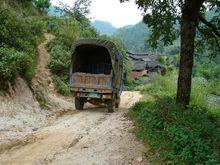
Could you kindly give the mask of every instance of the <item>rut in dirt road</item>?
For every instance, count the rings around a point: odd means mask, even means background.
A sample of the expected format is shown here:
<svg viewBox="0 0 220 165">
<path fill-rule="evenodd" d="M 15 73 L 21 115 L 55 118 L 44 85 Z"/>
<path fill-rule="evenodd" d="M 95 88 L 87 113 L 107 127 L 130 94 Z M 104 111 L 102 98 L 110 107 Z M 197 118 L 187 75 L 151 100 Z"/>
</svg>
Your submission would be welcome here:
<svg viewBox="0 0 220 165">
<path fill-rule="evenodd" d="M 0 164 L 74 164 L 95 164 L 99 165 L 110 164 L 150 164 L 144 157 L 144 154 L 147 150 L 142 143 L 137 140 L 133 133 L 133 126 L 131 121 L 126 116 L 128 109 L 132 104 L 140 99 L 141 95 L 137 92 L 123 92 L 122 97 L 122 102 L 120 108 L 116 109 L 115 113 L 110 114 L 106 112 L 106 108 L 93 107 L 88 104 L 86 110 L 67 115 L 60 118 L 51 126 L 42 129 L 36 132 L 35 136 L 36 136 L 35 140 L 26 145 L 11 150 L 0 155 Z"/>
</svg>

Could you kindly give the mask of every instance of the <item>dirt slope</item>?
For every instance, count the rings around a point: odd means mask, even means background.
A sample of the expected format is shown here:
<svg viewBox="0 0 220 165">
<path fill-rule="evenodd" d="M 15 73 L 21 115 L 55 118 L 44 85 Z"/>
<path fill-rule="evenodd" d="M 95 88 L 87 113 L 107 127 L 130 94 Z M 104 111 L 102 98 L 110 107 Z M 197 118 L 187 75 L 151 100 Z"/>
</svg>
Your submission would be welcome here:
<svg viewBox="0 0 220 165">
<path fill-rule="evenodd" d="M 33 134 L 36 130 L 53 122 L 56 117 L 65 112 L 70 111 L 74 111 L 74 105 L 72 99 L 67 99 L 57 94 L 54 88 L 52 81 L 50 72 L 46 65 L 49 63 L 50 56 L 47 51 L 46 47 L 47 43 L 54 37 L 52 35 L 45 33 L 45 39 L 38 47 L 38 62 L 36 70 L 36 74 L 32 81 L 32 91 L 29 87 L 25 81 L 21 78 L 17 77 L 15 86 L 10 89 L 8 96 L 0 96 L 0 153 L 3 151 L 16 145 L 20 145 L 24 143 L 31 138 Z M 34 95 L 40 92 L 42 98 L 43 96 L 49 107 L 46 109 L 42 109 L 37 101 Z"/>
<path fill-rule="evenodd" d="M 39 93 L 40 92 L 43 96 L 45 100 L 50 108 L 51 111 L 61 111 L 66 110 L 73 109 L 73 104 L 72 100 L 68 100 L 64 97 L 56 93 L 54 85 L 52 81 L 52 77 L 49 69 L 47 66 L 49 63 L 50 58 L 50 54 L 47 51 L 47 45 L 54 37 L 54 36 L 48 33 L 45 33 L 44 36 L 45 36 L 45 40 L 38 46 L 38 62 L 36 72 L 36 74 L 32 81 L 32 90 L 33 88 L 35 94 Z"/>
<path fill-rule="evenodd" d="M 66 115 L 58 119 L 53 125 L 43 128 L 35 133 L 35 140 L 25 145 L 11 150 L 0 155 L 0 164 L 103 164 L 118 164 L 149 164 L 147 160 L 145 160 L 143 155 L 146 149 L 136 138 L 132 132 L 133 128 L 132 122 L 128 120 L 125 114 L 130 106 L 135 102 L 138 101 L 141 96 L 138 92 L 124 92 L 122 96 L 122 103 L 120 108 L 116 110 L 116 112 L 112 114 L 107 113 L 105 108 L 92 107 L 88 104 L 86 110 L 78 112 L 75 114 Z"/>
</svg>

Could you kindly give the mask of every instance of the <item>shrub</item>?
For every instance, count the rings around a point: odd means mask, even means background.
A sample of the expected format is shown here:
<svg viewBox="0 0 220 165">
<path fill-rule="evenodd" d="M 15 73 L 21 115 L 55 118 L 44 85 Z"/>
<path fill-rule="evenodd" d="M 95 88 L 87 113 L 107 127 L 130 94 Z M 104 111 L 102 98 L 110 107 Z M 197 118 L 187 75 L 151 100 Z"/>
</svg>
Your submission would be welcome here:
<svg viewBox="0 0 220 165">
<path fill-rule="evenodd" d="M 19 13 L 15 8 L 20 7 L 18 3 L 17 6 L 13 8 L 7 5 L 0 5 L 0 46 L 0 81 L 1 85 L 0 89 L 4 88 L 5 89 L 7 88 L 7 84 L 13 82 L 16 76 L 14 75 L 18 74 L 25 78 L 26 80 L 30 80 L 34 73 L 34 60 L 36 59 L 37 51 L 36 46 L 37 48 L 37 39 L 42 35 L 44 24 L 39 17 L 33 16 L 26 16 Z M 32 5 L 31 2 L 27 4 Z M 14 2 L 12 6 L 16 4 L 14 4 Z"/>
<path fill-rule="evenodd" d="M 137 135 L 147 143 L 151 146 L 152 151 L 155 157 L 159 151 L 159 160 L 166 161 L 167 164 L 217 164 L 219 160 L 219 147 L 220 129 L 218 124 L 219 120 L 216 116 L 212 114 L 205 108 L 197 106 L 191 106 L 187 109 L 175 105 L 175 100 L 171 97 L 164 96 L 153 101 L 143 101 L 136 103 L 132 109 L 129 113 L 131 117 L 135 119 L 137 124 Z M 158 158 L 154 157 L 154 159 L 158 159 Z"/>
<path fill-rule="evenodd" d="M 42 32 L 42 26 L 40 22 L 39 24 L 38 18 L 30 17 L 23 17 L 18 15 L 14 10 L 7 6 L 1 4 L 0 9 L 0 23 L 1 21 L 0 27 L 1 31 L 0 32 L 0 41 L 1 45 L 5 44 L 18 50 L 26 53 L 30 56 L 35 57 L 36 53 L 36 50 L 37 42 L 36 42 L 38 35 L 40 36 Z"/>
<path fill-rule="evenodd" d="M 62 43 L 62 47 L 63 46 L 68 49 L 70 49 L 74 41 L 80 36 L 81 36 L 80 31 L 80 29 L 77 22 L 74 17 L 70 18 L 61 18 L 53 17 L 48 19 L 47 20 L 47 25 L 48 29 L 54 33 L 57 38 L 56 40 Z"/>
<path fill-rule="evenodd" d="M 151 77 L 151 82 L 142 89 L 142 91 L 145 95 L 145 101 L 137 102 L 129 113 L 131 117 L 135 119 L 137 123 L 137 135 L 141 138 L 148 144 L 151 146 L 154 157 L 159 150 L 160 159 L 168 164 L 217 164 L 219 160 L 219 144 L 218 140 L 220 137 L 219 118 L 220 114 L 219 111 L 220 107 L 219 103 L 212 100 L 218 95 L 219 87 L 219 81 L 215 79 L 209 80 L 202 77 L 193 77 L 190 106 L 187 109 L 176 105 L 175 101 L 177 82 L 177 71 L 168 72 L 165 76 Z M 155 97 L 152 99 L 146 98 L 147 94 Z"/>
<path fill-rule="evenodd" d="M 48 66 L 53 74 L 53 81 L 56 87 L 57 91 L 61 94 L 65 96 L 70 96 L 70 90 L 67 84 L 69 75 L 70 61 L 70 53 L 67 48 L 67 47 L 59 38 L 55 38 L 50 42 L 48 46 L 51 56 L 50 62 Z"/>
<path fill-rule="evenodd" d="M 158 97 L 162 96 L 166 96 L 175 97 L 177 86 L 177 71 L 175 70 L 170 72 L 169 72 L 164 76 L 159 76 L 161 75 L 155 76 L 150 78 L 150 83 L 147 84 L 145 88 L 143 88 L 142 92 L 145 93 L 147 92 L 152 95 Z"/>
<path fill-rule="evenodd" d="M 25 22 L 30 26 L 29 28 L 31 29 L 29 29 L 33 36 L 37 37 L 42 35 L 43 33 L 43 31 L 46 27 L 45 21 L 41 18 L 36 16 L 29 16 L 25 18 Z"/>
<path fill-rule="evenodd" d="M 62 45 L 54 44 L 54 41 L 52 41 L 52 42 L 49 47 L 50 47 L 51 61 L 50 59 L 49 68 L 51 69 L 52 73 L 58 76 L 64 77 L 68 76 L 69 72 L 70 64 L 70 52 L 67 51 L 63 49 Z"/>
<path fill-rule="evenodd" d="M 133 80 L 129 78 L 126 79 L 125 83 L 124 90 L 131 91 L 143 91 L 147 88 L 147 84 L 151 82 L 150 81 L 148 77 L 142 77 L 142 78 L 135 80 Z"/>
<path fill-rule="evenodd" d="M 50 30 L 54 33 L 56 37 L 48 44 L 48 48 L 51 55 L 50 64 L 49 62 L 49 67 L 54 76 L 53 80 L 56 86 L 58 92 L 62 94 L 67 96 L 70 95 L 70 90 L 66 82 L 68 81 L 70 64 L 71 58 L 71 54 L 70 52 L 72 44 L 74 43 L 76 39 L 80 37 L 84 37 L 88 38 L 96 36 L 97 34 L 88 22 L 85 21 L 81 22 L 77 21 L 74 17 L 66 18 L 68 17 L 56 18 L 58 17 L 53 17 L 47 20 L 47 25 Z"/>
<path fill-rule="evenodd" d="M 0 47 L 0 81 L 5 87 L 8 82 L 13 82 L 13 81 L 16 76 L 16 74 L 18 74 L 22 76 L 27 80 L 30 80 L 34 72 L 33 61 L 29 56 L 22 52 L 20 52 L 16 50 L 13 48 L 4 47 Z"/>
<path fill-rule="evenodd" d="M 209 80 L 214 79 L 220 80 L 220 64 L 217 64 L 213 61 L 208 60 L 210 59 L 203 59 L 205 60 L 196 63 L 193 74 L 198 77 L 203 77 Z"/>
<path fill-rule="evenodd" d="M 57 76 L 53 76 L 53 81 L 55 84 L 57 91 L 61 94 L 65 96 L 70 96 L 71 95 L 69 86 L 63 81 L 58 77 Z"/>
<path fill-rule="evenodd" d="M 205 107 L 211 111 L 213 111 L 217 112 L 217 111 L 220 107 L 219 103 L 216 103 L 210 102 L 210 99 L 208 99 L 211 94 L 219 96 L 218 92 L 220 88 L 219 81 L 215 79 L 213 80 L 206 80 L 205 78 L 201 77 L 194 77 L 192 80 L 192 84 L 191 97 L 190 104 L 193 105 Z M 175 70 L 170 72 L 169 72 L 164 76 L 158 76 L 160 75 L 150 78 L 150 83 L 147 84 L 143 87 L 134 87 L 137 89 L 141 89 L 141 92 L 145 94 L 149 94 L 156 97 L 157 98 L 165 96 L 168 96 L 174 98 L 176 97 L 177 85 L 177 71 Z"/>
</svg>

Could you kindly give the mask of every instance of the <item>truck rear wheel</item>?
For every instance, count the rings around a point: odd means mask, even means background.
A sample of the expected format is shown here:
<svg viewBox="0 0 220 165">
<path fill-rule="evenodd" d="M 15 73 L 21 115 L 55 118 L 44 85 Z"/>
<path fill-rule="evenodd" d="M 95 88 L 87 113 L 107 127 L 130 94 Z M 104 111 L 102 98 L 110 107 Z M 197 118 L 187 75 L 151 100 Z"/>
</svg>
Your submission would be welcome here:
<svg viewBox="0 0 220 165">
<path fill-rule="evenodd" d="M 84 103 L 84 99 L 79 97 L 75 97 L 75 108 L 78 110 L 83 110 Z"/>
<path fill-rule="evenodd" d="M 119 108 L 120 103 L 121 99 L 119 96 L 117 99 L 116 97 L 115 106 L 117 108 Z"/>
<path fill-rule="evenodd" d="M 114 99 L 112 100 L 108 100 L 107 103 L 107 108 L 109 113 L 113 113 L 115 109 L 115 103 Z"/>
</svg>

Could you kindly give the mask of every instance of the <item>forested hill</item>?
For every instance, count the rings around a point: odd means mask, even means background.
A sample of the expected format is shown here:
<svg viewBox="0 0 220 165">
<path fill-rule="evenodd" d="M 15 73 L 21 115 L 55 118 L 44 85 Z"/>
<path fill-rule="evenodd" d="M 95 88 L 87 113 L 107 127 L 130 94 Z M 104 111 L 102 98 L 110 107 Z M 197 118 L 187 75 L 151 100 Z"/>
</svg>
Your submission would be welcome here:
<svg viewBox="0 0 220 165">
<path fill-rule="evenodd" d="M 113 26 L 110 22 L 105 21 L 95 20 L 95 21 L 90 24 L 96 29 L 96 30 L 102 34 L 105 34 L 110 36 L 114 34 L 117 30 L 117 28 Z"/>
<path fill-rule="evenodd" d="M 128 51 L 137 52 L 143 52 L 147 50 L 151 50 L 151 49 L 147 44 L 147 38 L 148 40 L 150 35 L 148 26 L 142 22 L 140 22 L 134 25 L 128 25 L 118 29 L 113 26 L 110 22 L 105 21 L 95 20 L 92 24 L 93 27 L 102 34 L 119 38 L 122 40 L 125 46 Z"/>
<path fill-rule="evenodd" d="M 133 26 L 126 26 L 117 30 L 114 34 L 114 36 L 118 37 L 122 39 L 126 47 L 129 51 L 138 52 L 142 52 L 146 51 L 146 41 L 149 37 L 149 29 L 146 24 L 145 24 L 142 22 L 139 23 Z"/>
<path fill-rule="evenodd" d="M 159 42 L 157 46 L 158 47 L 154 49 L 150 46 L 149 42 L 151 31 L 149 27 L 144 23 L 142 22 L 140 22 L 134 25 L 129 25 L 121 28 L 116 31 L 113 36 L 121 39 L 123 42 L 127 50 L 133 52 L 146 52 L 146 51 L 150 52 L 154 52 L 158 54 L 164 54 L 175 55 L 179 53 L 179 39 L 175 40 L 172 45 L 166 46 Z"/>
<path fill-rule="evenodd" d="M 115 27 L 109 22 L 105 21 L 95 20 L 95 21 L 91 23 L 91 24 L 96 30 L 102 34 L 119 38 L 122 40 L 125 46 L 128 51 L 137 52 L 143 52 L 147 50 L 148 48 L 148 46 L 146 44 L 150 34 L 149 33 L 149 29 L 145 23 L 141 22 L 134 25 L 128 25 L 118 29 Z"/>
</svg>

